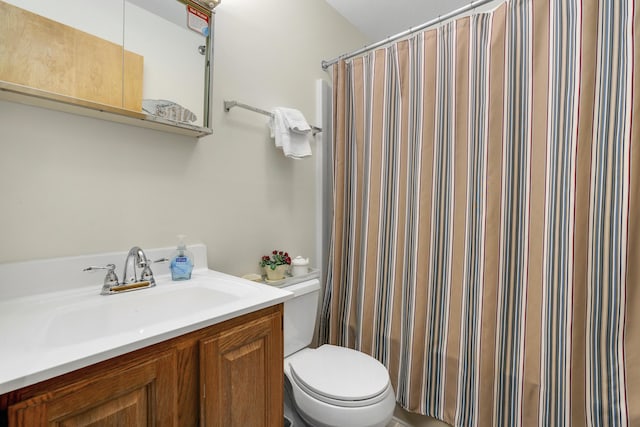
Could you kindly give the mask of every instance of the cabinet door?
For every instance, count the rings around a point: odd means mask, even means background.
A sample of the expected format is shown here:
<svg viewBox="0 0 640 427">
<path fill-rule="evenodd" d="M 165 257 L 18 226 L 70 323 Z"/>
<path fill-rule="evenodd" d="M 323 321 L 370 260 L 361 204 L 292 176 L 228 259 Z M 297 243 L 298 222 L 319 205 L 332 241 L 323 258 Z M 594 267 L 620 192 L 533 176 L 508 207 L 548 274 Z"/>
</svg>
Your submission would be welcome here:
<svg viewBox="0 0 640 427">
<path fill-rule="evenodd" d="M 283 358 L 282 323 L 281 313 L 275 313 L 232 328 L 211 338 L 202 340 L 200 344 L 201 384 L 201 426 L 238 427 L 283 426 Z"/>
<path fill-rule="evenodd" d="M 115 368 L 101 375 L 77 380 L 68 385 L 37 396 L 9 407 L 9 426 L 16 427 L 51 426 L 52 427 L 107 426 L 175 426 L 176 402 L 175 352 L 167 352 L 133 366 L 129 365 L 125 368 Z"/>
</svg>

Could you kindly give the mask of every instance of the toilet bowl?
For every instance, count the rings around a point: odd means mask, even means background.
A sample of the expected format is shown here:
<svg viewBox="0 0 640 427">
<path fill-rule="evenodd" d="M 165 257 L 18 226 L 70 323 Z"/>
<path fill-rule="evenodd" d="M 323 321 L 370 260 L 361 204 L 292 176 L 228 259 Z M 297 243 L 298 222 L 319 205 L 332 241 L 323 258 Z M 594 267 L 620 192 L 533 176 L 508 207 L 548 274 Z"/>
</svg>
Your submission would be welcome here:
<svg viewBox="0 0 640 427">
<path fill-rule="evenodd" d="M 305 422 L 314 427 L 385 427 L 392 417 L 395 406 L 395 396 L 386 368 L 378 361 L 370 356 L 355 350 L 326 344 L 315 349 L 307 348 L 312 340 L 320 288 L 318 280 L 314 279 L 284 288 L 294 293 L 294 298 L 284 303 L 284 335 L 285 351 L 284 370 L 286 378 L 291 387 L 292 400 L 296 411 Z"/>
<path fill-rule="evenodd" d="M 304 420 L 312 426 L 321 427 L 347 426 L 354 427 L 383 427 L 387 425 L 392 416 L 395 405 L 395 397 L 386 368 L 376 360 L 366 354 L 346 348 L 329 345 L 324 345 L 316 349 L 304 349 L 290 356 L 285 359 L 285 374 L 291 385 L 294 403 L 298 412 Z"/>
</svg>

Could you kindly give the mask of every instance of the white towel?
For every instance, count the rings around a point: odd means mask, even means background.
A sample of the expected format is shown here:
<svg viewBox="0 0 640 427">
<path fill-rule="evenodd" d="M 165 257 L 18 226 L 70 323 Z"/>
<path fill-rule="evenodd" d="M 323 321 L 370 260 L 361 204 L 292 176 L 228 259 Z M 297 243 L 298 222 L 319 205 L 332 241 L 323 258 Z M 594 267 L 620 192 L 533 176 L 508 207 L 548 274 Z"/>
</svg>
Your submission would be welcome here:
<svg viewBox="0 0 640 427">
<path fill-rule="evenodd" d="M 293 132 L 302 133 L 306 134 L 310 132 L 311 128 L 303 115 L 299 110 L 289 108 L 279 107 L 279 110 L 282 114 L 283 119 L 285 126 Z"/>
<path fill-rule="evenodd" d="M 311 128 L 300 111 L 294 109 L 278 107 L 273 110 L 269 124 L 271 131 L 271 137 L 275 139 L 275 145 L 283 150 L 286 157 L 298 159 L 312 155 L 312 153 L 308 138 L 311 131 Z"/>
<path fill-rule="evenodd" d="M 148 113 L 156 116 L 175 121 L 181 122 L 196 121 L 197 119 L 196 115 L 189 110 L 178 104 L 172 101 L 164 100 L 144 99 L 142 102 L 142 109 Z"/>
</svg>

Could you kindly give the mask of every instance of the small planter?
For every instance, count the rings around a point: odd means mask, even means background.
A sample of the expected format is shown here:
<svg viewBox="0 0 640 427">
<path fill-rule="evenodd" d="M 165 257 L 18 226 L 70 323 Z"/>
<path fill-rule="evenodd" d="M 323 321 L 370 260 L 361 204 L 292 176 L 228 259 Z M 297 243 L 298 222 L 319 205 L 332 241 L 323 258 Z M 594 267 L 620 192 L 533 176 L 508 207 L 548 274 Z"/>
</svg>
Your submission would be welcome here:
<svg viewBox="0 0 640 427">
<path fill-rule="evenodd" d="M 270 255 L 265 255 L 261 257 L 259 264 L 263 269 L 265 276 L 266 274 L 267 281 L 271 282 L 283 280 L 289 271 L 291 259 L 287 252 L 279 250 L 273 250 Z"/>
<path fill-rule="evenodd" d="M 285 276 L 288 271 L 289 265 L 278 265 L 275 269 L 271 269 L 271 267 L 267 266 L 263 267 L 268 280 L 273 281 L 281 280 L 285 278 Z"/>
</svg>

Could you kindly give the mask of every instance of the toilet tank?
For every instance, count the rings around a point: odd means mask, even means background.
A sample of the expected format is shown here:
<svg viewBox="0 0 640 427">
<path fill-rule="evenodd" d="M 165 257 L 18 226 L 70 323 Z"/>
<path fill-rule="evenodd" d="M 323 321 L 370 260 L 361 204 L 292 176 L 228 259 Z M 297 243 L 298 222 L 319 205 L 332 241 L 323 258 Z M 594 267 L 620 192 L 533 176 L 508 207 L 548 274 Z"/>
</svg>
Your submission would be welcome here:
<svg viewBox="0 0 640 427">
<path fill-rule="evenodd" d="M 320 292 L 320 283 L 318 279 L 313 279 L 281 288 L 290 292 L 294 293 L 294 297 L 284 302 L 284 356 L 286 357 L 308 346 L 313 339 Z"/>
</svg>

